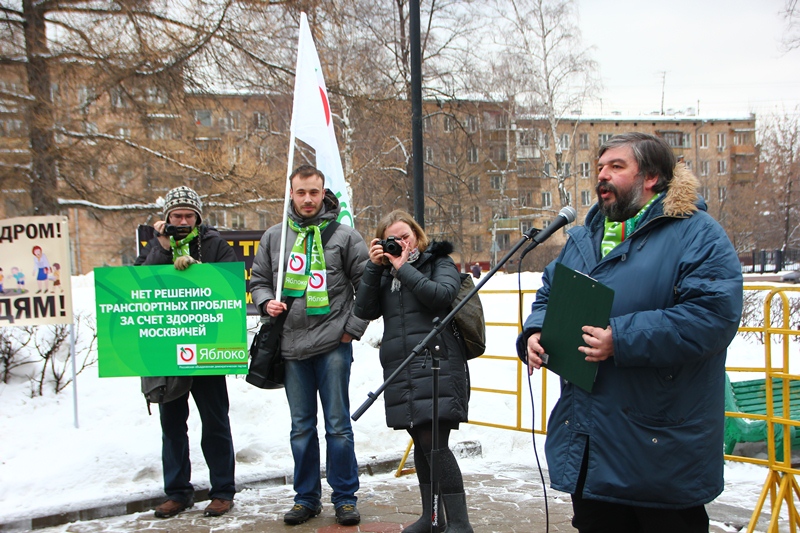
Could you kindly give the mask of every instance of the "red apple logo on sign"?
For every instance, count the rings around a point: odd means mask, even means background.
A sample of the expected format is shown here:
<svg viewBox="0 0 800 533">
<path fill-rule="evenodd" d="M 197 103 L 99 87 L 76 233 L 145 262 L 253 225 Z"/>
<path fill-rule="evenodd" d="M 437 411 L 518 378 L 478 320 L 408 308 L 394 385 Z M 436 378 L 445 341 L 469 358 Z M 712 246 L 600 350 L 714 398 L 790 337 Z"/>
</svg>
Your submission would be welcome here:
<svg viewBox="0 0 800 533">
<path fill-rule="evenodd" d="M 177 363 L 179 366 L 192 365 L 197 365 L 196 348 L 196 344 L 181 344 L 176 346 L 177 354 Z"/>
</svg>

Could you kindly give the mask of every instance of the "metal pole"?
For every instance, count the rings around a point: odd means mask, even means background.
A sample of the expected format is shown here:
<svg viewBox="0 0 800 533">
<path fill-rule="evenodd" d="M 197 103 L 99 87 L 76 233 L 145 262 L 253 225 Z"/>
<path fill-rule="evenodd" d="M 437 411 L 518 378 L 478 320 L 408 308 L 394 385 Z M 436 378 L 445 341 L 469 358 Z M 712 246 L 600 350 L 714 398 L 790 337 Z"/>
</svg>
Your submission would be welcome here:
<svg viewBox="0 0 800 533">
<path fill-rule="evenodd" d="M 76 356 L 75 343 L 76 345 L 74 322 L 70 324 L 70 357 L 72 364 L 72 375 L 74 414 L 74 427 L 79 429 L 78 406 L 77 381 L 76 362 Z"/>
<path fill-rule="evenodd" d="M 420 12 L 420 0 L 409 0 L 409 30 L 412 124 L 412 154 L 413 188 L 414 217 L 421 227 L 425 226 L 423 159 L 422 102 L 421 79 Z"/>
</svg>

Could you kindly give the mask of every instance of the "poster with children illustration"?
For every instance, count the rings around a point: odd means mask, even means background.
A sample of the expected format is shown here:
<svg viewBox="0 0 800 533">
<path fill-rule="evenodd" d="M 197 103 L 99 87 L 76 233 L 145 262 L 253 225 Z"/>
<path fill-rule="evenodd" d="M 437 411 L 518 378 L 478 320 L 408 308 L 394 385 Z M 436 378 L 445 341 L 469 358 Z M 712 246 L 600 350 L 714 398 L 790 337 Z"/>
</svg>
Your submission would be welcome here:
<svg viewBox="0 0 800 533">
<path fill-rule="evenodd" d="M 62 216 L 43 216 L 39 217 L 24 217 L 0 220 L 0 326 L 15 325 L 32 325 L 73 323 L 70 278 L 71 268 L 67 218 Z"/>
</svg>

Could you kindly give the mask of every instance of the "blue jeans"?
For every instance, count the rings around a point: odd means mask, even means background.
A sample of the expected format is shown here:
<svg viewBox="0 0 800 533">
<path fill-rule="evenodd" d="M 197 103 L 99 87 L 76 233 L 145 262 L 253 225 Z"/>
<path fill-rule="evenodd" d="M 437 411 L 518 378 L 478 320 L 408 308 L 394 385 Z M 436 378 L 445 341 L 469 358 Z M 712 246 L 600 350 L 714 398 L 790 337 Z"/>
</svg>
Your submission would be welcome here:
<svg viewBox="0 0 800 533">
<path fill-rule="evenodd" d="M 189 415 L 189 394 L 193 396 L 202 423 L 201 448 L 210 472 L 210 486 L 209 497 L 232 500 L 236 491 L 234 478 L 235 458 L 228 413 L 229 403 L 225 375 L 216 376 L 195 376 L 189 393 L 173 401 L 159 405 L 162 433 L 162 460 L 165 490 L 167 498 L 184 503 L 194 502 L 194 489 L 190 481 L 191 469 L 187 420 Z"/>
<path fill-rule="evenodd" d="M 286 360 L 285 390 L 291 414 L 292 426 L 290 439 L 294 462 L 294 478 L 295 502 L 314 510 L 321 505 L 321 484 L 319 443 L 317 431 L 317 391 L 323 410 L 327 445 L 326 474 L 328 482 L 333 490 L 331 498 L 334 507 L 356 503 L 355 492 L 359 489 L 358 466 L 354 449 L 354 438 L 350 419 L 349 396 L 350 369 L 352 362 L 352 344 L 343 342 L 334 351 L 302 360 Z"/>
</svg>

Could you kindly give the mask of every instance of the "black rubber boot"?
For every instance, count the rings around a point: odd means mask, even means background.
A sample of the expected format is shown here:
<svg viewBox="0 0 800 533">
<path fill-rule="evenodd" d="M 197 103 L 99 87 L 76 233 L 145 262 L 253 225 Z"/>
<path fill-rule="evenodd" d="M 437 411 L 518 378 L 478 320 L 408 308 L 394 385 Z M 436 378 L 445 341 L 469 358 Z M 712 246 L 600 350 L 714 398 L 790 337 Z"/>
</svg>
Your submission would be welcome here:
<svg viewBox="0 0 800 533">
<path fill-rule="evenodd" d="M 432 514 L 431 493 L 432 489 L 430 484 L 419 485 L 423 510 L 420 518 L 416 521 L 403 529 L 403 533 L 428 533 L 432 531 L 431 526 Z M 432 530 L 435 532 L 443 532 L 446 526 L 441 497 L 440 497 L 437 504 L 438 512 L 437 522 L 440 525 Z"/>
<path fill-rule="evenodd" d="M 473 529 L 469 523 L 465 492 L 455 494 L 446 494 L 442 496 L 447 515 L 447 526 L 443 533 L 473 533 Z"/>
</svg>

